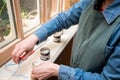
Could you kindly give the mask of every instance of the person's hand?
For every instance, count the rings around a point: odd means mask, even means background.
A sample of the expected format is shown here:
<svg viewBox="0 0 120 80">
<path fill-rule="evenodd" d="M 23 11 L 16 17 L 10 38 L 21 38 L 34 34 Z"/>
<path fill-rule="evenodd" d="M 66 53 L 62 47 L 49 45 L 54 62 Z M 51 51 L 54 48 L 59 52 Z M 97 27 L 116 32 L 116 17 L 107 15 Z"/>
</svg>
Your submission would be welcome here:
<svg viewBox="0 0 120 80">
<path fill-rule="evenodd" d="M 25 39 L 17 44 L 16 44 L 14 49 L 12 53 L 12 58 L 15 63 L 19 63 L 20 61 L 20 55 L 21 57 L 24 53 L 26 55 L 21 59 L 23 60 L 27 59 L 31 54 L 32 53 L 34 52 L 32 51 L 34 47 L 34 46 L 38 40 L 37 36 L 33 35 L 31 35 Z"/>
<path fill-rule="evenodd" d="M 45 80 L 53 76 L 58 76 L 59 66 L 60 65 L 56 64 L 46 61 L 44 61 L 39 64 L 41 65 L 39 65 L 32 70 L 32 77 L 36 78 L 40 80 Z"/>
</svg>

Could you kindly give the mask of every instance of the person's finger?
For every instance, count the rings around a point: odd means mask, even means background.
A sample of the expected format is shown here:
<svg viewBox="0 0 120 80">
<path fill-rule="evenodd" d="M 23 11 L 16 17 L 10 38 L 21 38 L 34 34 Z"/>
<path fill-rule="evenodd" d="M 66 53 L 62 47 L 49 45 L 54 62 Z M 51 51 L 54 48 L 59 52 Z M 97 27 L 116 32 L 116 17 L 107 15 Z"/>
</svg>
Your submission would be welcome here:
<svg viewBox="0 0 120 80">
<path fill-rule="evenodd" d="M 44 76 L 42 76 L 37 79 L 39 80 L 47 80 L 43 78 L 45 77 Z"/>
<path fill-rule="evenodd" d="M 41 65 L 39 65 L 32 70 L 32 74 L 39 74 L 44 73 L 44 70 L 42 68 L 44 67 Z M 39 66 L 40 66 L 40 67 L 39 68 Z"/>
<path fill-rule="evenodd" d="M 40 70 L 36 71 L 35 73 L 32 73 L 32 76 L 37 78 L 46 79 L 50 77 L 51 76 L 53 75 L 49 72 L 39 71 Z"/>
<path fill-rule="evenodd" d="M 32 72 L 32 76 L 38 78 L 42 76 L 44 74 L 42 73 L 43 74 L 39 73 L 35 73 L 33 74 Z"/>
<path fill-rule="evenodd" d="M 15 59 L 17 52 L 21 49 L 19 48 L 15 48 L 12 53 L 12 59 L 15 63 Z"/>
<path fill-rule="evenodd" d="M 32 74 L 36 76 L 37 74 L 41 74 L 41 70 L 40 72 L 37 66 L 36 69 L 35 67 L 32 71 Z"/>
<path fill-rule="evenodd" d="M 26 60 L 30 55 L 34 53 L 34 50 L 31 51 L 25 54 L 21 57 L 21 60 Z"/>
<path fill-rule="evenodd" d="M 17 63 L 18 64 L 20 60 L 20 55 L 21 55 L 26 52 L 25 51 L 22 47 L 20 50 L 19 48 L 19 52 L 18 50 L 17 54 L 15 54 L 14 59 L 15 63 Z"/>
<path fill-rule="evenodd" d="M 40 75 L 38 79 L 39 80 L 46 80 L 52 76 L 48 75 L 42 74 L 44 75 Z"/>
<path fill-rule="evenodd" d="M 45 76 L 46 75 L 41 74 L 43 75 L 36 75 L 38 76 L 34 75 L 31 75 L 32 78 L 37 78 L 39 80 L 43 80 Z"/>
</svg>

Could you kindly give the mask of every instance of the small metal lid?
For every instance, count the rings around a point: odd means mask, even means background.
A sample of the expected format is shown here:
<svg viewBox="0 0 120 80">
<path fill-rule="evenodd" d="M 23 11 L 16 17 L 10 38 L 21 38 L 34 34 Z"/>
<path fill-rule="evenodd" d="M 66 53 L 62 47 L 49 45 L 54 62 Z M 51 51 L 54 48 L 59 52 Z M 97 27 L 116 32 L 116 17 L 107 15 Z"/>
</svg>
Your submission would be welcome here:
<svg viewBox="0 0 120 80">
<path fill-rule="evenodd" d="M 44 47 L 40 49 L 40 54 L 46 56 L 50 54 L 50 49 L 46 47 Z"/>
<path fill-rule="evenodd" d="M 62 36 L 58 34 L 54 34 L 54 38 L 60 38 Z"/>
</svg>

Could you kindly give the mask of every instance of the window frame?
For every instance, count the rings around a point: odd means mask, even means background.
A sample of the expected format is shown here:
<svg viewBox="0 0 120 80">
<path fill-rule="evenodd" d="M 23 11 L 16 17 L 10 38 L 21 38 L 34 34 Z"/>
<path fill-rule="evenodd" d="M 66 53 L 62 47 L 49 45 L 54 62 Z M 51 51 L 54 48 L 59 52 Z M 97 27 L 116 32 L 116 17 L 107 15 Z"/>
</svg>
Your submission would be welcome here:
<svg viewBox="0 0 120 80">
<path fill-rule="evenodd" d="M 16 29 L 17 39 L 10 43 L 6 46 L 2 48 L 1 47 L 0 54 L 0 66 L 4 64 L 11 59 L 11 55 L 12 51 L 17 43 L 19 42 L 31 34 L 33 33 L 31 32 L 34 32 L 38 27 L 33 29 L 28 32 L 24 34 L 23 32 L 22 21 L 20 11 L 21 13 L 20 9 L 20 5 L 19 0 L 13 0 L 12 2 L 14 15 L 15 19 L 15 23 L 16 27 L 15 26 Z"/>
<path fill-rule="evenodd" d="M 15 20 L 15 25 L 17 37 L 17 39 L 16 39 L 12 42 L 10 43 L 6 46 L 0 49 L 0 66 L 4 65 L 5 63 L 11 59 L 11 55 L 12 51 L 17 43 L 29 36 L 31 34 L 40 27 L 40 25 L 37 27 L 36 27 L 28 32 L 24 33 L 23 30 L 22 21 L 20 11 L 21 13 L 20 9 L 20 5 L 19 0 L 12 0 L 13 9 Z M 40 23 L 42 24 L 49 20 L 51 18 L 49 13 L 50 13 L 51 8 L 49 8 L 49 11 L 46 6 L 50 6 L 49 7 L 51 6 L 50 1 L 51 0 L 37 0 L 37 9 L 39 13 L 39 18 L 41 22 Z M 60 13 L 63 9 L 62 4 L 63 4 L 64 0 L 59 0 L 59 9 L 58 7 L 59 11 Z M 62 9 L 60 9 L 61 7 Z"/>
<path fill-rule="evenodd" d="M 6 3 L 7 11 L 9 14 L 8 14 L 8 17 L 9 17 L 9 22 L 10 22 L 10 29 L 11 29 L 11 32 L 9 34 L 11 34 L 12 33 L 13 35 L 10 35 L 10 37 L 6 38 L 10 40 L 6 40 L 1 43 L 0 44 L 2 47 L 0 47 L 1 48 L 8 44 L 11 42 L 16 39 L 17 34 L 16 35 L 15 24 L 14 24 L 14 21 L 15 21 L 14 17 L 13 16 L 14 16 L 14 13 L 12 8 L 13 6 L 12 7 L 11 0 L 6 0 L 7 3 Z M 12 38 L 11 38 L 12 37 Z"/>
</svg>

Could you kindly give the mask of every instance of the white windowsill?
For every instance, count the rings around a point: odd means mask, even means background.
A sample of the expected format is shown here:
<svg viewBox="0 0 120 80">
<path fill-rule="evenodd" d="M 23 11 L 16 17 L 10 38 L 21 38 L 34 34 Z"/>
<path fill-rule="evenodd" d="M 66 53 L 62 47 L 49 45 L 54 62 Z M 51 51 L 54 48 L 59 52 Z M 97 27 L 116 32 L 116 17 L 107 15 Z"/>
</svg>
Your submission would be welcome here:
<svg viewBox="0 0 120 80">
<path fill-rule="evenodd" d="M 44 42 L 39 45 L 38 44 L 39 48 L 36 49 L 35 53 L 30 56 L 29 58 L 19 65 L 18 64 L 16 65 L 12 65 L 13 63 L 13 61 L 11 60 L 0 68 L 0 80 L 30 80 L 30 76 L 32 68 L 32 62 L 36 62 L 35 61 L 39 63 L 40 63 L 41 59 L 40 61 L 40 48 L 44 47 L 48 47 L 50 50 L 50 60 L 48 61 L 53 62 L 58 58 L 58 57 L 60 54 L 64 49 L 67 45 L 71 39 L 72 39 L 76 32 L 78 27 L 76 26 L 78 25 L 74 26 L 73 26 L 67 30 L 63 30 L 63 35 L 61 37 L 61 41 L 62 42 L 58 43 L 53 42 L 53 36 L 51 36 Z M 12 76 L 13 74 L 17 69 L 16 75 Z M 19 68 L 17 71 L 18 66 Z"/>
</svg>

